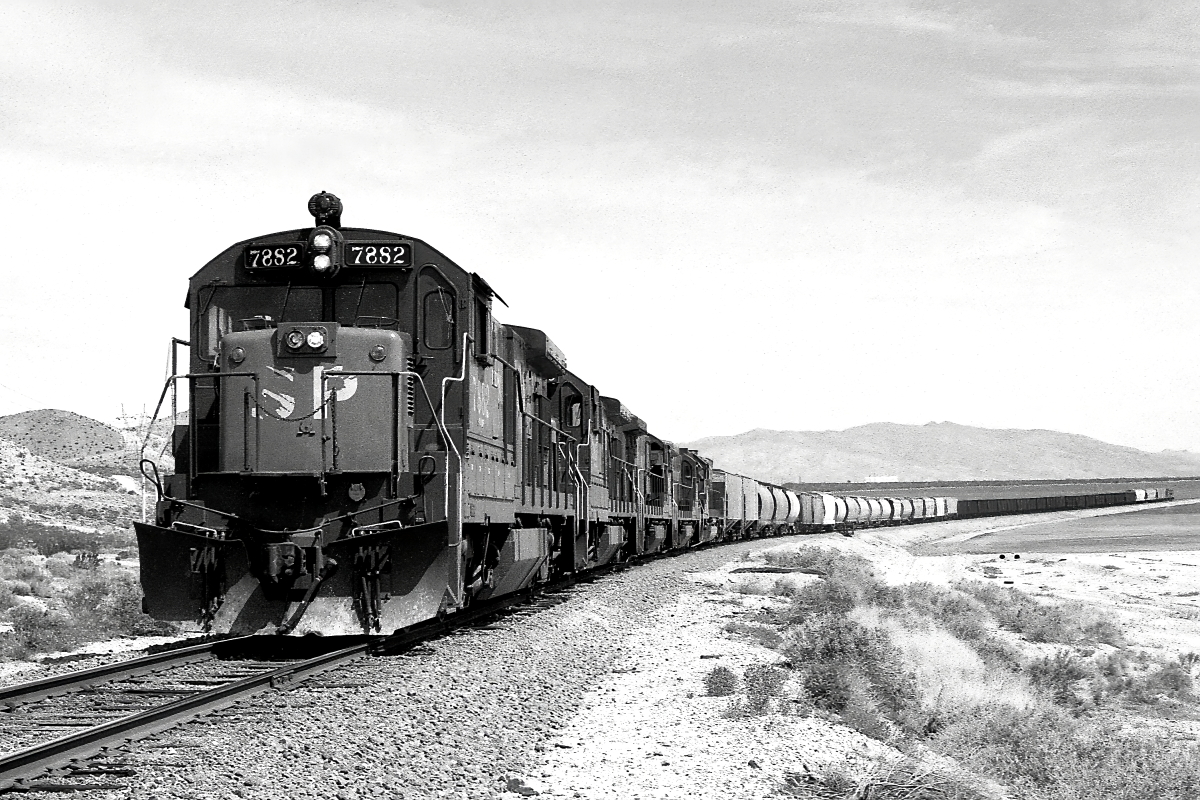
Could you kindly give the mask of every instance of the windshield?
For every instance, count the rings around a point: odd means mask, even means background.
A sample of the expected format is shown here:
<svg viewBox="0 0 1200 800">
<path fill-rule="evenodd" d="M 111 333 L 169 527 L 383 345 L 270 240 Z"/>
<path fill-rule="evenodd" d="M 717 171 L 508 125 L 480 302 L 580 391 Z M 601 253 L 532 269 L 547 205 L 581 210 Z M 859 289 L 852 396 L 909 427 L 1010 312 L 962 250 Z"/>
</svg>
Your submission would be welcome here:
<svg viewBox="0 0 1200 800">
<path fill-rule="evenodd" d="M 217 286 L 202 288 L 199 294 L 200 305 L 198 330 L 202 351 L 210 358 L 215 358 L 220 337 L 227 333 L 247 328 L 246 322 L 261 316 L 269 317 L 276 323 L 289 321 L 294 322 L 320 320 L 322 315 L 322 290 L 316 287 L 263 286 L 248 287 Z"/>
</svg>

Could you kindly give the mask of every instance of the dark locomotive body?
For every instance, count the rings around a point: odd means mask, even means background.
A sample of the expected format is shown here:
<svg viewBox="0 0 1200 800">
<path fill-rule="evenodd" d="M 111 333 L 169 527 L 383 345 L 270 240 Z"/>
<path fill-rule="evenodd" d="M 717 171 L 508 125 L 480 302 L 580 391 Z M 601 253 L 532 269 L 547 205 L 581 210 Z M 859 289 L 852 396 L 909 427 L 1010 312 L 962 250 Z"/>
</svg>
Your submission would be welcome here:
<svg viewBox="0 0 1200 800">
<path fill-rule="evenodd" d="M 340 227 L 340 200 L 323 193 L 310 200 L 315 226 L 258 237 L 227 248 L 191 278 L 187 300 L 191 321 L 189 371 L 170 379 L 162 397 L 187 394 L 188 415 L 174 430 L 175 472 L 159 482 L 155 522 L 137 524 L 145 610 L 186 629 L 220 633 L 348 634 L 383 633 L 550 580 L 617 561 L 718 540 L 911 521 L 914 506 L 888 503 L 892 516 L 848 511 L 850 498 L 804 495 L 713 468 L 711 460 L 652 435 L 646 422 L 569 370 L 565 356 L 541 330 L 497 323 L 492 314 L 496 294 L 486 282 L 422 241 L 390 232 Z"/>
<path fill-rule="evenodd" d="M 498 323 L 491 314 L 495 293 L 481 277 L 464 270 L 426 242 L 389 232 L 351 228 L 319 218 L 317 226 L 259 237 L 227 248 L 191 278 L 187 303 L 191 315 L 190 370 L 173 378 L 169 389 L 188 396 L 189 418 L 174 431 L 175 473 L 161 481 L 155 524 L 137 524 L 146 610 L 155 617 L 218 633 L 262 632 L 339 634 L 384 632 L 602 563 L 710 540 L 718 529 L 707 513 L 710 463 L 650 434 L 644 422 L 569 370 L 562 352 L 539 330 Z M 315 251 L 332 253 L 333 269 L 314 269 Z M 333 248 L 314 248 L 314 237 L 324 231 L 334 238 Z"/>
</svg>

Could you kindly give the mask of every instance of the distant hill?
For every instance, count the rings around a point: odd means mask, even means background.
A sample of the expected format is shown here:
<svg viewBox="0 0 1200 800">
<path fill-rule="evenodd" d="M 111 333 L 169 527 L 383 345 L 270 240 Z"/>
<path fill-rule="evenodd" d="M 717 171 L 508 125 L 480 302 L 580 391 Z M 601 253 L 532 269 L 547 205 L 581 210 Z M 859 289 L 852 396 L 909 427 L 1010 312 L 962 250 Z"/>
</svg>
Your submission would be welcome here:
<svg viewBox="0 0 1200 800">
<path fill-rule="evenodd" d="M 126 448 L 125 438 L 119 430 L 96 420 L 68 411 L 53 409 L 41 409 L 0 417 L 0 438 L 25 448 L 36 456 L 71 466 L 99 465 L 125 460 Z"/>
<path fill-rule="evenodd" d="M 1078 435 L 1047 430 L 985 429 L 945 422 L 914 425 L 875 423 L 838 431 L 775 431 L 758 429 L 734 436 L 709 437 L 685 444 L 712 459 L 718 467 L 776 482 L 833 482 L 860 481 L 869 476 L 889 476 L 901 481 L 1015 480 L 1120 477 L 1200 476 L 1200 455 L 1183 450 L 1151 453 Z"/>
</svg>

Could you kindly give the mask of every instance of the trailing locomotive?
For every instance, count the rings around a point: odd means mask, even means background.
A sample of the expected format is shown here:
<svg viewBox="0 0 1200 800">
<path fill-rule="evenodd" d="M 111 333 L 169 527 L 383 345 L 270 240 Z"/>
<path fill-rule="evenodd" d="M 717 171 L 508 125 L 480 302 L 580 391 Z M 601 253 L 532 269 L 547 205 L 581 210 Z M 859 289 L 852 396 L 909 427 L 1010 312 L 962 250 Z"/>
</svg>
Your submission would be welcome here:
<svg viewBox="0 0 1200 800">
<path fill-rule="evenodd" d="M 187 393 L 187 422 L 174 418 L 174 473 L 161 477 L 149 459 L 141 464 L 159 492 L 154 523 L 136 523 L 145 612 L 188 629 L 221 633 L 342 634 L 385 633 L 559 576 L 656 552 L 743 537 L 953 517 L 954 498 L 879 499 L 805 494 L 715 469 L 703 455 L 661 440 L 618 399 L 605 396 L 570 370 L 562 352 L 541 330 L 497 323 L 491 310 L 499 297 L 486 281 L 419 239 L 383 231 L 342 227 L 339 199 L 322 191 L 308 202 L 315 225 L 246 240 L 224 250 L 191 277 L 187 299 L 190 327 L 188 371 L 170 376 L 160 401 Z"/>
</svg>

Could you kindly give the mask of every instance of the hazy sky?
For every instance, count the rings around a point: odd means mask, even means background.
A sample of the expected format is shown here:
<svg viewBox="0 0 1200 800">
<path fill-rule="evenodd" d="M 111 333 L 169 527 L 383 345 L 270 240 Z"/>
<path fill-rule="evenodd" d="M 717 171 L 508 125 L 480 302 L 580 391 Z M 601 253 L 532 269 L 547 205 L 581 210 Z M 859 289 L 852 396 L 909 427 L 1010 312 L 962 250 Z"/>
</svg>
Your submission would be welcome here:
<svg viewBox="0 0 1200 800">
<path fill-rule="evenodd" d="M 1055 428 L 1149 449 L 1200 448 L 1200 275 L 1200 7 L 1194 2 L 853 2 L 379 2 L 6 2 L 0 6 L 0 211 L 6 243 L 0 302 L 0 414 L 52 405 L 108 420 L 158 398 L 170 335 L 186 335 L 186 278 L 230 243 L 272 231 L 307 226 L 306 198 L 322 188 L 343 197 L 346 225 L 387 229 L 424 239 L 489 281 L 512 307 L 497 309 L 501 320 L 541 328 L 565 351 L 572 368 L 676 441 L 755 428 L 834 429 L 876 421 Z"/>
</svg>

